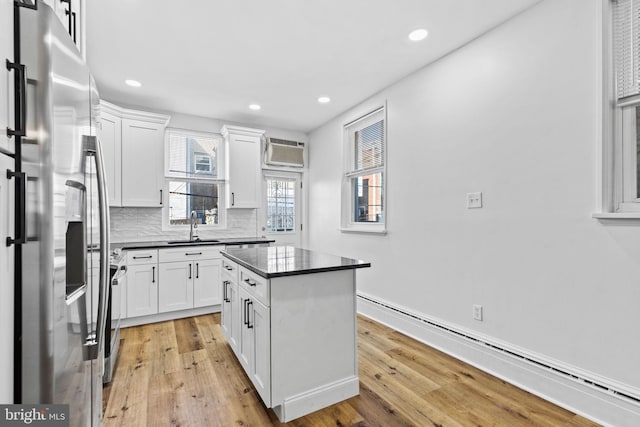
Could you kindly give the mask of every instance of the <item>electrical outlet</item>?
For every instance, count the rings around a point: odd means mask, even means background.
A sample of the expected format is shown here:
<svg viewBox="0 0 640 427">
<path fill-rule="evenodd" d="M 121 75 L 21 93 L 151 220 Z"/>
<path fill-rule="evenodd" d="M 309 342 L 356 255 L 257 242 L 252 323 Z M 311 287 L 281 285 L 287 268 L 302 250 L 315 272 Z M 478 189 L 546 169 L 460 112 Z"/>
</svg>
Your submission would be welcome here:
<svg viewBox="0 0 640 427">
<path fill-rule="evenodd" d="M 482 208 L 482 192 L 475 192 L 473 193 L 467 193 L 466 197 L 467 203 L 467 209 Z"/>
<path fill-rule="evenodd" d="M 482 305 L 473 305 L 473 318 L 478 321 L 483 321 L 483 309 Z"/>
</svg>

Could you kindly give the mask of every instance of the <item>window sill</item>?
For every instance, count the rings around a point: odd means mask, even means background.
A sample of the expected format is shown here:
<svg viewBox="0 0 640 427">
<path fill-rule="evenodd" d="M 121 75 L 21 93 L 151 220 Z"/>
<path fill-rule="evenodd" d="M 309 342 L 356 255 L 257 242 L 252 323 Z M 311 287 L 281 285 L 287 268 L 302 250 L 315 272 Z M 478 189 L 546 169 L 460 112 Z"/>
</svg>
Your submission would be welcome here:
<svg viewBox="0 0 640 427">
<path fill-rule="evenodd" d="M 385 235 L 387 234 L 387 230 L 383 228 L 378 228 L 372 229 L 374 228 L 352 227 L 342 227 L 339 229 L 341 232 L 350 233 L 373 234 L 381 235 Z"/>
<path fill-rule="evenodd" d="M 640 212 L 603 212 L 599 213 L 593 213 L 591 217 L 598 219 L 640 219 Z"/>
</svg>

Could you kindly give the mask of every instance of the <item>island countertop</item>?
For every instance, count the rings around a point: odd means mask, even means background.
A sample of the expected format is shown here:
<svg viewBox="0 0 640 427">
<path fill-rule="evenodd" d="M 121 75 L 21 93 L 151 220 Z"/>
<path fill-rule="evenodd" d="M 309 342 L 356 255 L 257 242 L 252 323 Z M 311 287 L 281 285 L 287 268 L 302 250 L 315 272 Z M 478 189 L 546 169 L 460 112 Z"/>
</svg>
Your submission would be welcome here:
<svg viewBox="0 0 640 427">
<path fill-rule="evenodd" d="M 238 248 L 228 248 L 221 252 L 222 255 L 252 271 L 262 277 L 267 279 L 279 277 L 351 269 L 371 267 L 370 263 L 365 261 L 308 250 L 290 246 L 270 246 L 272 247 Z"/>
</svg>

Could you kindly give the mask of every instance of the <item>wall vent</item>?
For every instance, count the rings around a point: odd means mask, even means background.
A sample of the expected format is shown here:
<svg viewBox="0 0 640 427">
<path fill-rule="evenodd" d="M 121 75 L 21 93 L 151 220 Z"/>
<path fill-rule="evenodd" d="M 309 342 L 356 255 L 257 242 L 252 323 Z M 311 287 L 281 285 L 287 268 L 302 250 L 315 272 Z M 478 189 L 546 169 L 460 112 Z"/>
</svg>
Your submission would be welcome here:
<svg viewBox="0 0 640 427">
<path fill-rule="evenodd" d="M 266 157 L 266 163 L 269 165 L 299 167 L 304 167 L 304 151 L 305 145 L 301 142 L 272 138 L 267 138 Z"/>
</svg>

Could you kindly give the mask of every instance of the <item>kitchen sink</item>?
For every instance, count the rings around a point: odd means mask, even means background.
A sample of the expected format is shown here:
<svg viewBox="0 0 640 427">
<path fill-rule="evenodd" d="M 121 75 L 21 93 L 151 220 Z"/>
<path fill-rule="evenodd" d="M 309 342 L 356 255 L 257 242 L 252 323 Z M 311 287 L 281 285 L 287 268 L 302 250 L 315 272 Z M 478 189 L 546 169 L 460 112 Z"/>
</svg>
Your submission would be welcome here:
<svg viewBox="0 0 640 427">
<path fill-rule="evenodd" d="M 182 240 L 176 240 L 168 241 L 167 243 L 171 245 L 176 244 L 181 244 L 185 245 L 190 244 L 199 244 L 216 243 L 220 242 L 220 240 L 214 239 L 203 239 L 193 240 L 186 239 Z"/>
</svg>

